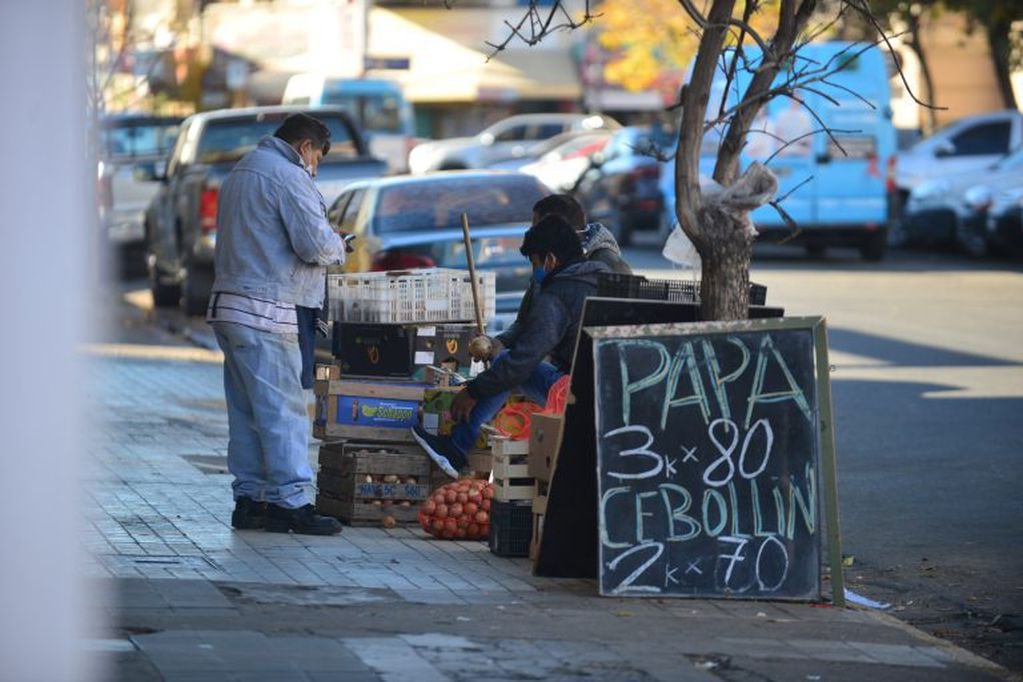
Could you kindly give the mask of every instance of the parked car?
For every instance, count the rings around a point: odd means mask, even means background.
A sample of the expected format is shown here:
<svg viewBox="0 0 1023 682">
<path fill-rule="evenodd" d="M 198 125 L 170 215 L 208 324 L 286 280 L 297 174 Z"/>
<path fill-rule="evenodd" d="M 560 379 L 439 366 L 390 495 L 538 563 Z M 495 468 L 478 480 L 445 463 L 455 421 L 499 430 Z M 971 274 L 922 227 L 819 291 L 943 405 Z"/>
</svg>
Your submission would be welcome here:
<svg viewBox="0 0 1023 682">
<path fill-rule="evenodd" d="M 1002 192 L 1020 186 L 1023 175 L 1023 146 L 1013 153 L 982 169 L 925 181 L 916 186 L 909 194 L 901 221 L 902 236 L 906 243 L 919 243 L 944 246 L 963 246 L 968 252 L 978 255 L 985 252 L 987 213 L 995 196 Z"/>
<path fill-rule="evenodd" d="M 289 113 L 308 112 L 325 123 L 331 132 L 331 150 L 319 164 L 316 183 L 328 206 L 351 181 L 385 174 L 386 164 L 370 155 L 358 129 L 348 114 L 340 108 L 278 107 L 258 107 L 205 112 L 191 116 L 183 122 L 178 140 L 164 174 L 153 174 L 162 185 L 146 211 L 145 223 L 147 258 L 150 286 L 156 305 L 165 306 L 179 302 L 186 314 L 199 315 L 205 311 L 213 281 L 213 256 L 217 227 L 216 221 L 219 185 L 237 161 L 256 146 L 261 138 L 272 133 Z"/>
<path fill-rule="evenodd" d="M 1007 255 L 1018 259 L 1023 257 L 1023 183 L 996 196 L 987 214 L 985 244 L 987 251 L 995 255 Z"/>
<path fill-rule="evenodd" d="M 574 193 L 586 211 L 589 220 L 602 223 L 612 232 L 622 247 L 630 243 L 633 232 L 641 230 L 657 230 L 665 203 L 659 185 L 663 154 L 672 151 L 675 137 L 665 129 L 644 127 L 626 127 L 615 132 L 602 150 L 589 157 L 588 166 L 578 181 Z"/>
<path fill-rule="evenodd" d="M 108 243 L 120 251 L 127 269 L 141 268 L 144 262 L 143 249 L 145 240 L 144 219 L 146 208 L 160 186 L 149 179 L 155 172 L 157 166 L 164 166 L 176 139 L 181 118 L 155 116 L 147 114 L 119 114 L 105 117 L 100 126 L 97 172 L 99 220 Z"/>
<path fill-rule="evenodd" d="M 391 173 L 407 173 L 409 153 L 416 143 L 414 114 L 412 106 L 406 99 L 400 85 L 392 81 L 381 79 L 364 79 L 328 77 L 321 74 L 306 73 L 292 76 L 287 83 L 282 101 L 283 105 L 337 106 L 346 110 L 359 125 L 373 155 L 385 160 Z"/>
<path fill-rule="evenodd" d="M 431 171 L 482 168 L 499 161 L 524 156 L 533 143 L 551 138 L 564 132 L 578 130 L 617 129 L 621 126 L 613 119 L 600 115 L 558 113 L 519 114 L 498 122 L 472 137 L 453 138 L 424 143 L 414 147 L 409 156 L 410 173 L 423 174 Z"/>
<path fill-rule="evenodd" d="M 899 196 L 900 206 L 904 206 L 911 191 L 927 181 L 943 178 L 949 178 L 986 168 L 1023 143 L 1023 114 L 1017 110 L 1005 110 L 962 118 L 947 125 L 905 151 L 898 154 L 894 166 L 894 180 Z"/>
<path fill-rule="evenodd" d="M 354 250 L 342 270 L 350 272 L 435 267 L 467 269 L 461 224 L 462 211 L 468 215 L 476 268 L 496 271 L 497 311 L 499 315 L 516 312 L 531 275 L 529 263 L 519 252 L 523 235 L 531 223 L 533 204 L 551 192 L 534 177 L 520 173 L 484 170 L 440 172 L 423 176 L 399 176 L 353 183 L 341 193 L 328 212 L 331 222 L 340 230 L 355 234 Z"/>
<path fill-rule="evenodd" d="M 521 166 L 520 171 L 536 177 L 553 190 L 559 192 L 574 192 L 584 173 L 592 166 L 592 157 L 603 150 L 612 138 L 611 131 L 602 130 L 589 133 L 567 134 L 552 139 L 559 140 L 557 145 L 546 147 L 538 158 Z"/>
</svg>

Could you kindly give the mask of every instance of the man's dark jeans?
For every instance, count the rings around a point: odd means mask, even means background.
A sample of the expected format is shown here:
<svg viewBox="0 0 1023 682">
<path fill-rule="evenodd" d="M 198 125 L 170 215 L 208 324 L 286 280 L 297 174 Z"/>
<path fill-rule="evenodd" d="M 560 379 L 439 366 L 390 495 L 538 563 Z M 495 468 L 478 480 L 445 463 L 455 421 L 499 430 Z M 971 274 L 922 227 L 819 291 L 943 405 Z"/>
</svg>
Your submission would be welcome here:
<svg viewBox="0 0 1023 682">
<path fill-rule="evenodd" d="M 304 389 L 313 389 L 314 381 L 315 352 L 317 323 L 321 309 L 298 306 L 296 305 L 299 344 L 302 357 L 302 363 L 301 384 Z"/>
</svg>

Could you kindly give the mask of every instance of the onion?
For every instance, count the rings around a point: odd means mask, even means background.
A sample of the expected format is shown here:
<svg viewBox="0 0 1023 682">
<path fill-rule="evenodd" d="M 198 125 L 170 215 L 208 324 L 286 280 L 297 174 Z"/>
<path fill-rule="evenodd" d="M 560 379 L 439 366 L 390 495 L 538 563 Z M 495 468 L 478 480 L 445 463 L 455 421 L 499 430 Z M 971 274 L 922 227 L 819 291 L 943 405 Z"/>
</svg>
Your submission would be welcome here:
<svg viewBox="0 0 1023 682">
<path fill-rule="evenodd" d="M 478 505 L 473 502 L 468 502 L 463 505 L 462 509 L 465 515 L 473 518 L 478 510 Z"/>
<path fill-rule="evenodd" d="M 448 513 L 450 517 L 458 518 L 462 516 L 463 512 L 463 506 L 460 502 L 456 502 L 448 506 Z"/>
</svg>

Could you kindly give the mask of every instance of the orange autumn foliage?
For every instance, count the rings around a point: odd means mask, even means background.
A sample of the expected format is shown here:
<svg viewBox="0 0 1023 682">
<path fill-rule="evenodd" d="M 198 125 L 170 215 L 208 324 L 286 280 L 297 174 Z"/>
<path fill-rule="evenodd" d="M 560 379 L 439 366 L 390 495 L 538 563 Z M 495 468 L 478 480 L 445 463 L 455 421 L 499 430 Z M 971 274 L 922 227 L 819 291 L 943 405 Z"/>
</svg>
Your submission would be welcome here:
<svg viewBox="0 0 1023 682">
<path fill-rule="evenodd" d="M 604 69 L 604 77 L 606 81 L 632 91 L 653 88 L 664 71 L 684 71 L 695 54 L 699 43 L 697 27 L 676 0 L 603 0 L 595 11 L 602 16 L 595 22 L 599 45 L 612 54 Z M 766 0 L 751 18 L 750 24 L 768 41 L 777 27 L 778 0 Z M 742 18 L 745 3 L 741 0 L 736 5 L 734 17 Z M 705 13 L 710 3 L 705 0 L 697 0 L 696 6 Z M 730 36 L 727 44 L 735 44 L 737 33 Z M 755 44 L 748 36 L 744 44 Z"/>
</svg>

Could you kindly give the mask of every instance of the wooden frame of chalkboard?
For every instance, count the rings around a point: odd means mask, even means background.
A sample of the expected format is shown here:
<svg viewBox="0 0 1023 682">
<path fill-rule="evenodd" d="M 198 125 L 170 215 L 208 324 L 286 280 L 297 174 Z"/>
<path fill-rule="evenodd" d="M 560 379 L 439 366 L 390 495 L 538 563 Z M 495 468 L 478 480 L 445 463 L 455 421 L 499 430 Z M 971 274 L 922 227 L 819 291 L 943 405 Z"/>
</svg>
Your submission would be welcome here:
<svg viewBox="0 0 1023 682">
<path fill-rule="evenodd" d="M 580 336 L 563 448 L 555 463 L 544 533 L 535 569 L 539 575 L 598 577 L 601 594 L 813 600 L 821 597 L 821 535 L 827 532 L 833 603 L 844 605 L 826 334 L 823 318 L 782 319 L 586 328 Z"/>
</svg>

